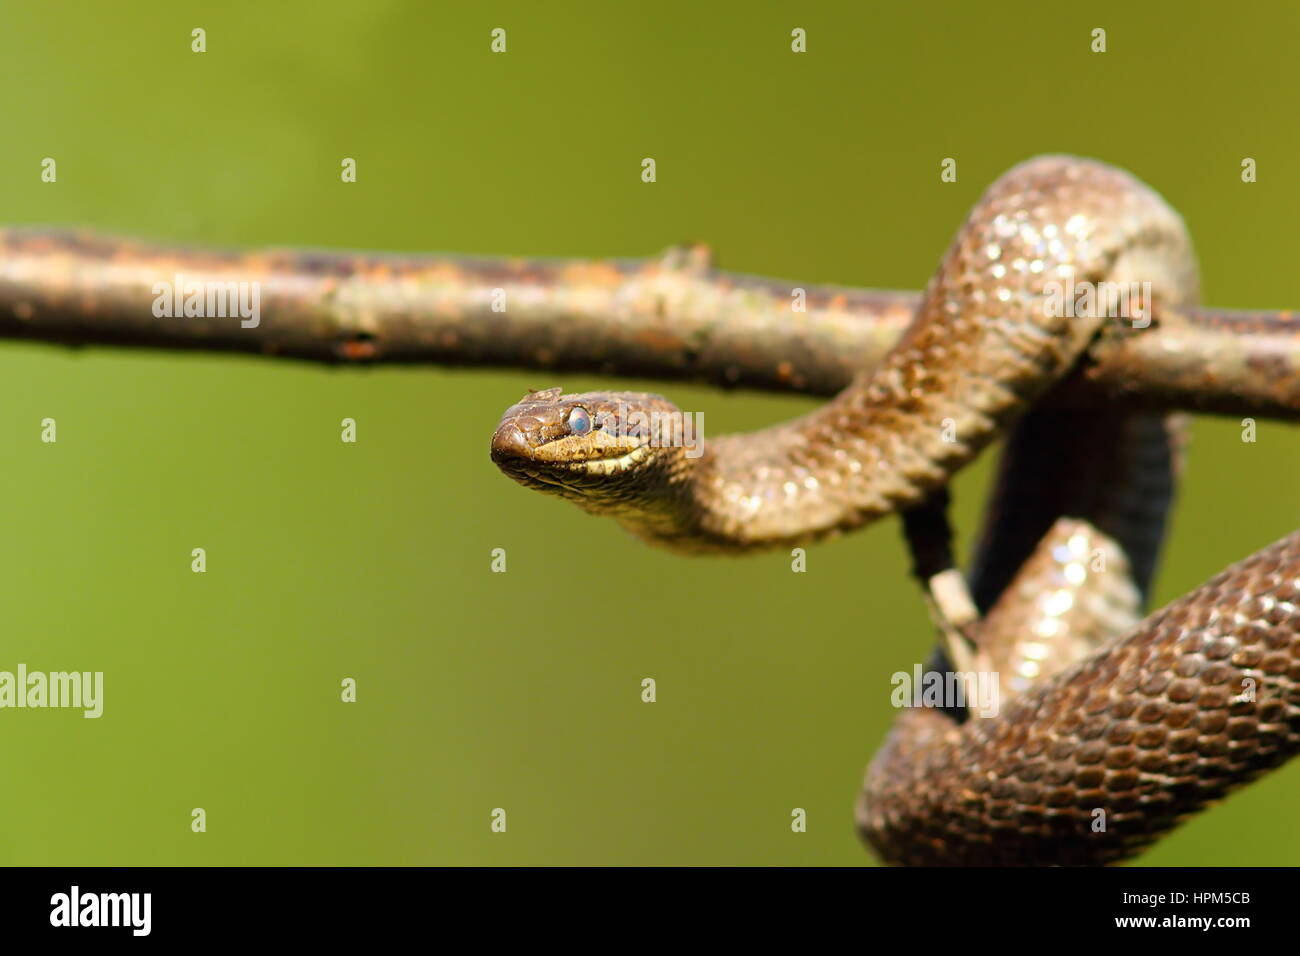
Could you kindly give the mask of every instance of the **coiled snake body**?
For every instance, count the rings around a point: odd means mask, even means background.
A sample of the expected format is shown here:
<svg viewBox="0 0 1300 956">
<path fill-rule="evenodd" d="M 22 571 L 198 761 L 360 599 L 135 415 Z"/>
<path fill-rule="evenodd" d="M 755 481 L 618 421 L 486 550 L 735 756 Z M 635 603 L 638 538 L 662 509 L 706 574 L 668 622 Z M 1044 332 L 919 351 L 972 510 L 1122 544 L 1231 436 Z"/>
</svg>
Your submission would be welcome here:
<svg viewBox="0 0 1300 956">
<path fill-rule="evenodd" d="M 686 551 L 745 551 L 788 544 L 848 530 L 896 510 L 918 515 L 942 511 L 942 490 L 953 473 L 1008 430 L 1008 449 L 971 578 L 971 593 L 983 617 L 963 629 L 979 672 L 996 675 L 1003 702 L 996 717 L 925 708 L 905 710 L 869 770 L 857 814 L 862 834 L 887 861 L 919 863 L 1103 863 L 1129 855 L 1199 808 L 1293 754 L 1300 737 L 1300 533 L 1258 552 L 1140 624 L 1139 613 L 1158 551 L 1179 455 L 1179 422 L 1149 411 L 1071 409 L 1068 382 L 1108 321 L 1103 309 L 1060 309 L 1057 288 L 1150 288 L 1155 305 L 1194 306 L 1198 279 L 1190 242 L 1180 218 L 1150 189 L 1115 167 L 1066 157 L 1041 157 L 1010 170 L 979 201 L 941 262 L 905 335 L 877 368 L 862 373 L 830 403 L 799 420 L 754 433 L 708 440 L 699 456 L 663 444 L 645 423 L 680 413 L 659 395 L 534 393 L 507 411 L 493 438 L 492 457 L 505 472 L 525 485 L 569 498 L 590 512 L 611 515 L 639 536 Z M 927 579 L 945 563 L 946 540 L 939 541 L 937 563 L 917 553 L 918 574 Z"/>
</svg>

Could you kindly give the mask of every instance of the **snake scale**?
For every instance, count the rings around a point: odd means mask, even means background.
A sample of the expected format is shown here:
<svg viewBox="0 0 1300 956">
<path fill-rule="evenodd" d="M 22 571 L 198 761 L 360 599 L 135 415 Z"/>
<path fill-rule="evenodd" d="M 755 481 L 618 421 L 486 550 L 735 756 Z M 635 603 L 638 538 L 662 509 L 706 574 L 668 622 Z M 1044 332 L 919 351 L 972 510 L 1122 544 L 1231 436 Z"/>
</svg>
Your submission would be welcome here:
<svg viewBox="0 0 1300 956">
<path fill-rule="evenodd" d="M 1002 703 L 994 717 L 949 707 L 905 709 L 868 771 L 856 813 L 861 834 L 886 862 L 929 864 L 1100 864 L 1129 857 L 1190 814 L 1291 756 L 1300 742 L 1300 532 L 1263 549 L 1147 619 L 1141 619 L 1181 456 L 1179 417 L 1118 403 L 1101 409 L 1074 407 L 1069 398 L 1086 354 L 1110 320 L 1099 309 L 1073 314 L 1047 306 L 1049 283 L 1151 288 L 1153 312 L 1194 308 L 1199 286 L 1191 244 L 1181 219 L 1158 195 L 1127 173 L 1099 162 L 1049 155 L 1022 163 L 994 183 L 976 205 L 943 258 L 902 337 L 877 366 L 859 373 L 833 400 L 807 416 L 759 432 L 710 439 L 699 452 L 666 441 L 647 423 L 672 420 L 681 412 L 661 396 L 639 393 L 532 393 L 506 411 L 492 439 L 492 460 L 514 480 L 615 519 L 641 538 L 687 552 L 735 553 L 784 546 L 850 530 L 891 513 L 940 515 L 949 478 L 1000 435 L 1009 440 L 970 578 L 970 595 L 982 616 L 962 631 L 980 673 L 996 675 Z M 931 667 L 943 676 L 957 665 L 940 652 Z"/>
</svg>

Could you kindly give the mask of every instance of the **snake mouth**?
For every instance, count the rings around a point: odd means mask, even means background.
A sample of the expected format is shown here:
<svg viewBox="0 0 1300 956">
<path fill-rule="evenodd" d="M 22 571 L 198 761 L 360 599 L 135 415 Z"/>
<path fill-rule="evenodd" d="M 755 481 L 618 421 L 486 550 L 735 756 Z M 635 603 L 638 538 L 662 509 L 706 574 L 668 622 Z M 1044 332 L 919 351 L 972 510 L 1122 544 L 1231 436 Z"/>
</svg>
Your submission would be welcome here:
<svg viewBox="0 0 1300 956">
<path fill-rule="evenodd" d="M 551 491 L 570 492 L 577 496 L 588 497 L 593 481 L 628 471 L 644 458 L 644 454 L 632 453 L 621 458 L 564 465 L 555 468 L 537 467 L 533 465 L 519 465 L 507 470 L 508 474 L 520 482 Z"/>
<path fill-rule="evenodd" d="M 543 434 L 529 435 L 516 420 L 506 419 L 497 429 L 492 439 L 491 456 L 494 463 L 509 476 L 521 483 L 547 490 L 564 490 L 579 492 L 595 481 L 635 470 L 649 458 L 652 450 L 648 442 L 597 432 L 581 436 L 567 435 L 550 440 Z"/>
<path fill-rule="evenodd" d="M 551 495 L 562 497 L 593 513 L 602 513 L 610 504 L 609 495 L 617 496 L 618 478 L 637 469 L 650 453 L 649 447 L 639 447 L 617 457 L 577 461 L 550 461 L 524 457 L 500 457 L 494 445 L 493 459 L 504 474 L 522 486 Z"/>
<path fill-rule="evenodd" d="M 650 450 L 649 445 L 638 445 L 621 454 L 584 460 L 558 462 L 567 472 L 596 476 L 608 476 L 632 469 L 648 457 Z M 547 464 L 557 464 L 555 461 Z"/>
</svg>

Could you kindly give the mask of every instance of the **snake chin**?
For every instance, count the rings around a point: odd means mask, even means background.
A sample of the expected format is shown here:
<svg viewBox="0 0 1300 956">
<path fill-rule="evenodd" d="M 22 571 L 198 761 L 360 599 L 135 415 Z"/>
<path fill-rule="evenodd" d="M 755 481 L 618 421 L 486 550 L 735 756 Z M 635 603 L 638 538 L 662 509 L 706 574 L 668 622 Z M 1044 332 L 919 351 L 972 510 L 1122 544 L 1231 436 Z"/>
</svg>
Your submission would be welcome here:
<svg viewBox="0 0 1300 956">
<path fill-rule="evenodd" d="M 534 459 L 496 461 L 502 471 L 521 484 L 544 491 L 563 494 L 567 497 L 586 499 L 590 497 L 593 483 L 631 471 L 648 458 L 650 450 L 648 446 L 641 446 L 617 457 L 572 461 L 546 461 Z"/>
</svg>

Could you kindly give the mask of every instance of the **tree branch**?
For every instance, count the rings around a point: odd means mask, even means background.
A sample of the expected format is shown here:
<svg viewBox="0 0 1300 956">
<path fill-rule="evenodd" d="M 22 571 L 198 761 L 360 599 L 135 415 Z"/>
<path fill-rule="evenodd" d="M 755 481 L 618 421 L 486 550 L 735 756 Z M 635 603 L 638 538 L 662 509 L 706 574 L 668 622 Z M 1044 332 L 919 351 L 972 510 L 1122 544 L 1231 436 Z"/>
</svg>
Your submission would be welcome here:
<svg viewBox="0 0 1300 956">
<path fill-rule="evenodd" d="M 84 232 L 14 229 L 0 232 L 0 337 L 53 343 L 246 353 L 334 364 L 417 363 L 535 368 L 707 382 L 718 385 L 828 395 L 842 389 L 857 371 L 874 366 L 907 328 L 920 294 L 786 282 L 713 270 L 705 246 L 678 246 L 651 260 L 534 260 L 436 255 L 386 255 L 286 250 L 228 252 L 157 245 Z M 1081 402 L 1121 397 L 1135 404 L 1300 419 L 1300 323 L 1287 314 L 1199 310 L 1185 314 L 1158 312 L 1147 330 L 1111 327 L 1092 349 L 1076 393 Z M 197 291 L 207 313 L 209 287 L 232 292 L 222 315 L 158 315 L 159 303 L 180 305 Z M 237 283 L 248 283 L 246 304 L 256 287 L 257 323 L 239 321 Z"/>
</svg>

